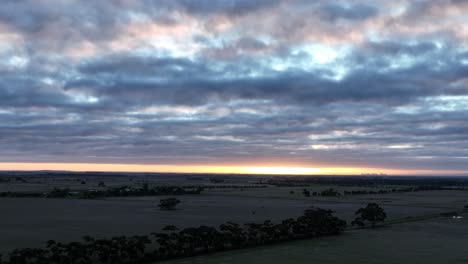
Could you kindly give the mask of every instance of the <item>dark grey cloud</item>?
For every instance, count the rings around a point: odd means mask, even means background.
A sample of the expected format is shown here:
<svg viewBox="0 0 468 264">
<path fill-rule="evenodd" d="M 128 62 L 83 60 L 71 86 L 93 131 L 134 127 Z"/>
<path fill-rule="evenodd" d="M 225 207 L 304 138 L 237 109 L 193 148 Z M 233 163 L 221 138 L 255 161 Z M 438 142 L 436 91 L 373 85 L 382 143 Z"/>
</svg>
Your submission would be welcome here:
<svg viewBox="0 0 468 264">
<path fill-rule="evenodd" d="M 111 97 L 115 99 L 132 100 L 160 103 L 183 104 L 192 105 L 205 104 L 214 99 L 230 100 L 255 98 L 273 100 L 284 103 L 299 104 L 325 104 L 339 101 L 376 102 L 393 105 L 406 104 L 421 97 L 443 95 L 458 95 L 466 93 L 466 85 L 451 85 L 463 80 L 468 72 L 468 66 L 457 60 L 464 55 L 455 54 L 442 58 L 436 53 L 434 59 L 442 64 L 438 67 L 433 67 L 430 53 L 428 59 L 403 68 L 388 69 L 394 61 L 389 57 L 397 54 L 410 55 L 416 59 L 437 49 L 434 44 L 425 42 L 411 45 L 390 43 L 371 43 L 364 46 L 365 51 L 361 55 L 357 52 L 355 58 L 355 68 L 340 80 L 331 79 L 324 71 L 305 71 L 293 70 L 260 77 L 245 76 L 243 63 L 249 65 L 250 61 L 235 61 L 236 66 L 225 72 L 223 65 L 219 67 L 211 67 L 204 61 L 195 61 L 186 59 L 114 56 L 103 58 L 83 64 L 79 68 L 81 76 L 67 83 L 64 89 L 84 91 L 103 97 Z M 379 65 L 378 69 L 370 67 L 375 64 Z M 371 58 L 367 58 L 370 49 Z"/>
<path fill-rule="evenodd" d="M 115 31 L 118 26 L 129 21 L 129 17 L 124 15 L 119 9 L 125 7 L 122 1 L 88 3 L 76 1 L 39 1 L 24 0 L 20 1 L 9 1 L 2 3 L 2 7 L 0 11 L 0 22 L 15 31 L 19 31 L 40 41 L 42 37 L 52 41 L 58 41 L 63 42 L 68 40 L 93 39 L 98 39 L 111 36 Z"/>
<path fill-rule="evenodd" d="M 422 56 L 426 54 L 431 53 L 437 52 L 438 47 L 435 42 L 427 41 L 423 41 L 415 43 L 407 43 L 399 41 L 386 41 L 382 42 L 370 42 L 365 44 L 364 48 L 369 50 L 369 51 L 373 52 L 377 55 L 391 55 L 389 56 L 399 55 Z"/>
<path fill-rule="evenodd" d="M 154 1 L 149 1 L 154 4 L 160 6 L 165 6 L 169 8 L 193 14 L 202 15 L 207 15 L 215 13 L 221 13 L 235 16 L 257 11 L 257 10 L 265 8 L 276 5 L 281 1 L 277 0 L 221 0 L 217 1 L 203 0 L 194 1 L 188 0 L 177 0 L 173 1 L 169 0 L 158 0 Z"/>
<path fill-rule="evenodd" d="M 359 3 L 355 4 L 346 3 L 348 4 L 343 5 L 338 2 L 331 2 L 326 4 L 325 4 L 320 8 L 321 12 L 321 16 L 326 20 L 335 21 L 339 19 L 356 20 L 364 20 L 378 15 L 378 10 L 376 7 Z"/>
</svg>

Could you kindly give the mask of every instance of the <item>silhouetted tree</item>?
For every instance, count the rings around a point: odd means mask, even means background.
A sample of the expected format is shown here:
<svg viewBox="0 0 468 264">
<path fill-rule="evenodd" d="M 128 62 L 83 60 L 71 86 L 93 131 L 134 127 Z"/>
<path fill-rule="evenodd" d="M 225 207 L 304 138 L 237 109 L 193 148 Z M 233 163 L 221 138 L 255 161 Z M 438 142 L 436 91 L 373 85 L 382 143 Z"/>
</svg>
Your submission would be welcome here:
<svg viewBox="0 0 468 264">
<path fill-rule="evenodd" d="M 158 207 L 163 210 L 174 210 L 175 208 L 180 202 L 181 201 L 176 198 L 167 198 L 165 199 L 161 199 L 159 204 Z"/>
<path fill-rule="evenodd" d="M 372 227 L 375 227 L 376 222 L 381 222 L 385 221 L 386 217 L 387 217 L 385 212 L 384 209 L 377 204 L 375 203 L 369 203 L 366 207 L 358 209 L 355 214 L 355 215 L 359 215 L 352 223 L 352 225 L 355 225 L 364 226 L 365 221 L 366 221 L 370 222 Z"/>
<path fill-rule="evenodd" d="M 340 193 L 336 190 L 334 188 L 331 188 L 324 190 L 321 192 L 321 196 L 340 196 Z"/>
<path fill-rule="evenodd" d="M 70 194 L 70 189 L 66 188 L 63 189 L 59 188 L 54 188 L 53 190 L 48 193 L 47 193 L 46 197 L 49 198 L 65 198 L 69 196 Z"/>
</svg>

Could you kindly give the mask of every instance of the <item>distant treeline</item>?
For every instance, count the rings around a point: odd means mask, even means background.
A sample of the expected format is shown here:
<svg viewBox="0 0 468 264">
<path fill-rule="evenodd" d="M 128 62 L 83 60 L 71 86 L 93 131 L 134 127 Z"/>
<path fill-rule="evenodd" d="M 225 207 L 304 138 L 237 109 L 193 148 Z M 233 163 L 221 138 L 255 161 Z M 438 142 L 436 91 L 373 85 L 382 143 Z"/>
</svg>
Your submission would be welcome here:
<svg viewBox="0 0 468 264">
<path fill-rule="evenodd" d="M 148 184 L 143 184 L 143 188 L 137 188 L 130 186 L 124 186 L 112 188 L 108 188 L 105 190 L 85 190 L 73 191 L 68 188 L 55 188 L 51 191 L 45 192 L 0 192 L 0 197 L 21 198 L 78 198 L 87 199 L 111 197 L 121 197 L 144 196 L 178 195 L 195 194 L 199 194 L 206 189 L 240 189 L 240 190 L 252 188 L 266 188 L 269 186 L 261 185 L 195 185 L 173 186 L 162 186 L 148 187 Z"/>
<path fill-rule="evenodd" d="M 185 188 L 194 188 L 213 189 L 244 189 L 263 188 L 267 188 L 270 186 L 264 185 L 228 185 L 225 184 L 221 185 L 184 185 L 180 187 Z"/>
<path fill-rule="evenodd" d="M 338 192 L 338 191 L 333 188 L 331 188 L 318 192 L 310 192 L 309 190 L 305 189 L 303 189 L 302 194 L 303 192 L 304 196 L 308 197 L 312 195 L 313 196 L 339 196 L 342 194 Z"/>
<path fill-rule="evenodd" d="M 417 186 L 441 186 L 464 187 L 468 187 L 468 177 L 420 177 L 422 176 L 414 177 L 405 177 L 401 176 L 397 177 L 383 176 L 342 176 L 344 177 L 332 176 L 306 177 L 282 177 L 278 176 L 273 179 L 263 180 L 258 181 L 261 184 L 268 184 L 278 186 L 288 186 L 292 187 L 314 185 L 320 184 L 327 185 L 350 186 L 371 186 L 394 185 Z"/>
<path fill-rule="evenodd" d="M 127 197 L 150 196 L 173 195 L 199 194 L 203 191 L 203 187 L 196 187 L 192 188 L 175 186 L 163 186 L 149 187 L 145 183 L 142 188 L 137 188 L 130 186 L 123 186 L 115 188 L 111 188 L 104 190 L 92 190 L 84 191 L 80 193 L 80 198 L 84 198 L 91 199 L 95 198 L 116 197 Z"/>
<path fill-rule="evenodd" d="M 187 228 L 180 230 L 174 226 L 166 226 L 161 233 L 152 233 L 146 236 L 116 237 L 109 239 L 95 239 L 91 237 L 84 237 L 82 242 L 58 243 L 54 241 L 48 241 L 46 249 L 34 248 L 15 249 L 8 254 L 2 264 L 103 264 L 152 263 L 173 258 L 186 257 L 202 254 L 269 244 L 300 239 L 311 238 L 341 234 L 346 227 L 346 222 L 334 216 L 332 211 L 319 208 L 313 208 L 305 211 L 303 215 L 295 219 L 287 219 L 276 225 L 269 220 L 262 223 L 249 223 L 242 225 L 230 222 L 220 225 L 219 228 L 204 226 Z"/>
<path fill-rule="evenodd" d="M 4 177 L 0 177 L 0 183 L 12 182 L 13 180 L 13 179 L 18 182 L 26 183 L 27 182 L 24 178 L 20 177 L 16 177 L 12 178 L 10 177 L 6 178 Z"/>
<path fill-rule="evenodd" d="M 311 185 L 303 182 L 296 182 L 280 181 L 270 180 L 264 183 L 278 187 L 307 187 Z M 261 182 L 259 183 L 263 183 L 265 182 Z"/>
<path fill-rule="evenodd" d="M 143 184 L 143 187 L 139 188 L 128 186 L 124 186 L 112 188 L 108 188 L 105 190 L 87 190 L 73 191 L 68 188 L 54 188 L 53 190 L 46 192 L 13 192 L 9 191 L 5 192 L 0 192 L 0 197 L 21 198 L 78 198 L 87 199 L 111 197 L 124 197 L 147 196 L 179 195 L 193 195 L 199 194 L 206 189 L 234 189 L 263 188 L 267 188 L 267 186 L 261 185 L 198 185 L 176 186 L 161 186 L 149 187 L 148 184 Z"/>
<path fill-rule="evenodd" d="M 377 191 L 369 191 L 365 190 L 353 191 L 344 191 L 344 195 L 357 195 L 376 194 L 397 193 L 414 192 L 423 191 L 427 191 L 448 190 L 468 190 L 468 189 L 464 188 L 451 187 L 429 186 L 419 186 L 415 187 L 411 187 L 403 188 L 395 189 L 397 188 L 379 190 Z"/>
<path fill-rule="evenodd" d="M 313 196 L 322 196 L 335 197 L 345 195 L 343 196 L 360 195 L 385 194 L 392 193 L 399 193 L 412 192 L 425 191 L 448 190 L 461 190 L 466 191 L 468 189 L 464 188 L 454 187 L 427 186 L 426 186 L 418 186 L 416 187 L 398 188 L 375 190 L 361 190 L 343 191 L 342 193 L 338 191 L 333 188 L 329 188 L 321 191 L 316 191 L 312 192 L 306 189 L 303 189 L 302 192 L 306 197 Z"/>
<path fill-rule="evenodd" d="M 142 188 L 137 188 L 129 186 L 120 186 L 122 187 L 111 188 L 104 190 L 96 190 L 72 191 L 67 188 L 55 188 L 51 191 L 47 192 L 0 192 L 0 197 L 13 197 L 24 198 L 28 197 L 33 198 L 39 197 L 48 198 L 76 198 L 89 199 L 111 197 L 123 197 L 146 196 L 178 195 L 199 194 L 204 190 L 200 187 L 194 188 L 184 188 L 176 186 L 159 186 L 150 188 L 146 186 Z"/>
</svg>

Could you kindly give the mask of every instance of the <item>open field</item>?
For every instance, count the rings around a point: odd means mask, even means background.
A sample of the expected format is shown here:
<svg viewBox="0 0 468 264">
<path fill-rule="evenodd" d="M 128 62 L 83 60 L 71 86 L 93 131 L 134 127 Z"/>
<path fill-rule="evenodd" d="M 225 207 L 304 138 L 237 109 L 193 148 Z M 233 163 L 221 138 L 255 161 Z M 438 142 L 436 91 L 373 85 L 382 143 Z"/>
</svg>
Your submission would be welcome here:
<svg viewBox="0 0 468 264">
<path fill-rule="evenodd" d="M 136 175 L 123 176 L 83 175 L 62 176 L 24 175 L 19 179 L 17 175 L 2 178 L 7 180 L 0 182 L 0 191 L 26 192 L 49 191 L 55 188 L 69 188 L 74 191 L 111 188 L 126 185 L 140 188 L 145 183 L 151 186 L 184 186 L 201 185 L 207 188 L 199 195 L 182 195 L 176 196 L 181 202 L 175 211 L 161 211 L 157 206 L 159 200 L 168 196 L 107 197 L 98 199 L 56 198 L 0 198 L 0 207 L 3 213 L 0 219 L 0 252 L 4 253 L 15 248 L 32 247 L 42 247 L 48 239 L 66 242 L 76 241 L 87 235 L 99 238 L 109 238 L 115 236 L 147 235 L 152 232 L 157 232 L 167 225 L 175 225 L 179 227 L 191 227 L 203 225 L 217 226 L 228 221 L 239 223 L 258 222 L 269 220 L 276 222 L 301 215 L 304 210 L 313 206 L 335 210 L 337 216 L 349 222 L 354 219 L 354 212 L 372 201 L 380 204 L 387 212 L 388 220 L 402 219 L 409 220 L 415 217 L 437 215 L 443 212 L 460 211 L 468 202 L 468 190 L 442 190 L 360 195 L 341 195 L 336 197 L 316 196 L 307 197 L 302 193 L 304 188 L 312 192 L 319 192 L 332 187 L 340 192 L 362 190 L 374 191 L 406 188 L 412 184 L 404 185 L 374 184 L 370 185 L 356 184 L 307 183 L 302 186 L 278 186 L 267 183 L 263 177 L 249 177 L 225 176 L 221 182 L 214 181 L 208 176 L 182 176 L 156 177 Z M 291 252 L 298 260 L 294 263 L 304 263 L 300 260 L 325 260 L 335 252 L 345 256 L 349 254 L 355 256 L 359 255 L 359 247 L 367 247 L 374 244 L 382 250 L 396 241 L 405 240 L 399 246 L 403 247 L 407 243 L 418 243 L 418 235 L 431 236 L 440 231 L 443 237 L 457 234 L 453 229 L 466 227 L 466 220 L 455 223 L 449 219 L 444 219 L 406 224 L 370 231 L 350 231 L 344 237 L 328 238 L 310 242 L 306 241 L 274 246 L 272 250 L 279 254 L 277 259 L 287 258 L 286 252 Z M 256 259 L 268 256 L 269 248 L 262 248 L 202 257 L 191 260 L 182 260 L 173 263 L 236 263 L 242 262 L 254 263 Z M 454 248 L 459 237 L 447 238 Z M 414 240 L 407 240 L 405 234 L 415 236 Z M 97 187 L 100 182 L 105 182 L 106 187 Z M 436 246 L 439 244 L 429 244 L 423 248 Z M 369 259 L 379 254 L 368 254 Z M 395 240 L 385 241 L 387 236 Z M 317 250 L 325 253 L 316 255 Z M 432 241 L 423 239 L 426 244 Z M 244 258 L 253 259 L 248 262 Z M 426 225 L 430 231 L 425 231 Z"/>
</svg>

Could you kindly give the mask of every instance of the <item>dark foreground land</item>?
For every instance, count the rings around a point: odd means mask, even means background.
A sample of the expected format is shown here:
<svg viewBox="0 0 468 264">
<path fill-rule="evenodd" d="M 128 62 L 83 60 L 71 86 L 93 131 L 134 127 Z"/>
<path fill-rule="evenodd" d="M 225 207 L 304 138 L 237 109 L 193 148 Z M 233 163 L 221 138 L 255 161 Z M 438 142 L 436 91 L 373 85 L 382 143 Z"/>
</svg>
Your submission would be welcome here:
<svg viewBox="0 0 468 264">
<path fill-rule="evenodd" d="M 225 264 L 288 263 L 292 264 L 313 263 L 324 263 L 331 264 L 354 263 L 393 264 L 409 263 L 420 264 L 458 263 L 468 263 L 468 254 L 465 246 L 468 239 L 468 219 L 437 218 L 433 219 L 390 226 L 383 228 L 349 231 L 341 236 L 307 240 L 257 248 L 233 251 L 164 262 L 166 264 Z"/>
<path fill-rule="evenodd" d="M 0 219 L 0 253 L 7 256 L 10 251 L 16 248 L 45 248 L 47 240 L 63 242 L 81 241 L 83 236 L 108 239 L 118 236 L 148 235 L 153 232 L 161 232 L 166 225 L 173 225 L 180 229 L 201 226 L 217 227 L 229 221 L 241 225 L 248 223 L 263 223 L 266 219 L 276 224 L 286 219 L 300 217 L 307 208 L 316 207 L 334 210 L 336 216 L 350 223 L 354 218 L 355 211 L 369 203 L 377 203 L 386 210 L 388 226 L 374 229 L 348 230 L 341 236 L 304 240 L 175 260 L 167 263 L 242 263 L 310 263 L 404 263 L 406 259 L 412 259 L 407 263 L 466 263 L 468 259 L 466 248 L 468 225 L 466 218 L 454 219 L 451 214 L 442 217 L 441 213 L 456 212 L 462 217 L 468 204 L 468 179 L 452 177 L 441 178 L 427 177 L 279 177 L 236 175 L 194 175 L 39 172 L 29 173 L 5 172 L 0 174 L 0 207 L 3 213 Z M 174 210 L 161 210 L 158 206 L 160 199 L 174 197 L 181 201 Z"/>
</svg>

